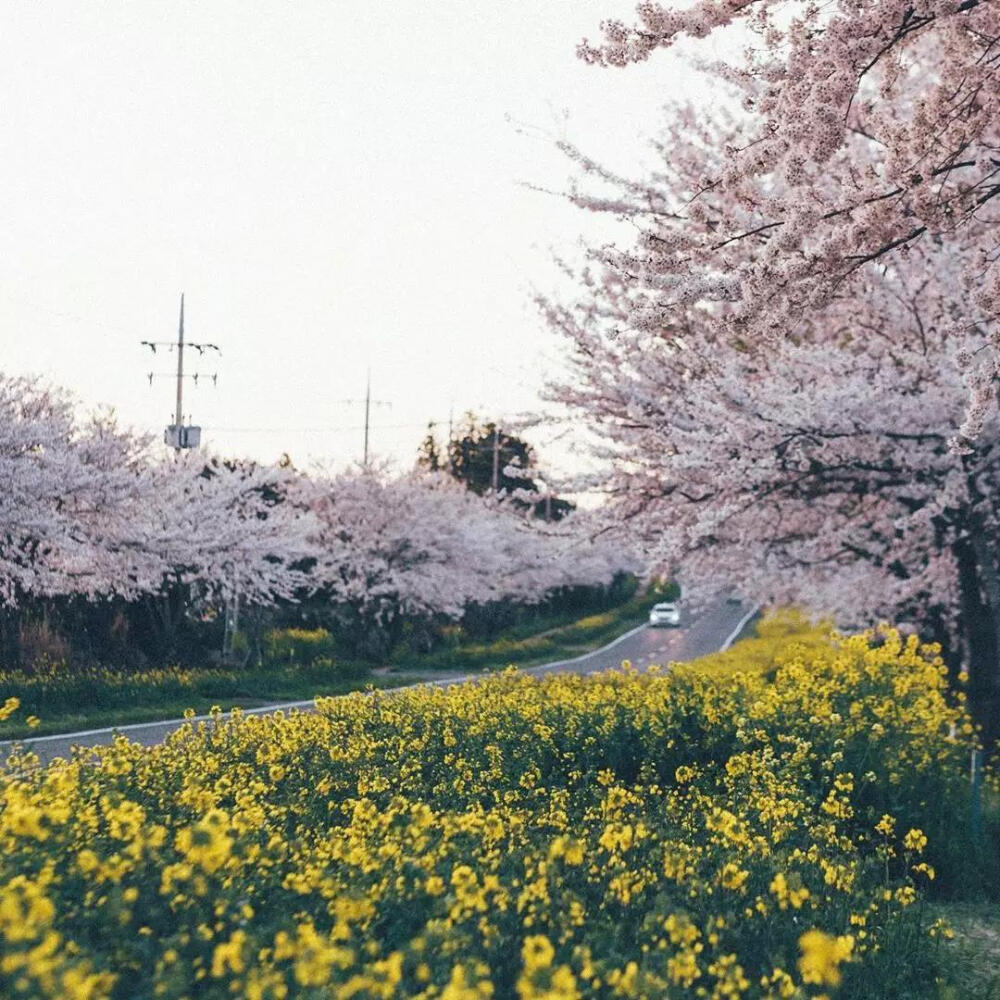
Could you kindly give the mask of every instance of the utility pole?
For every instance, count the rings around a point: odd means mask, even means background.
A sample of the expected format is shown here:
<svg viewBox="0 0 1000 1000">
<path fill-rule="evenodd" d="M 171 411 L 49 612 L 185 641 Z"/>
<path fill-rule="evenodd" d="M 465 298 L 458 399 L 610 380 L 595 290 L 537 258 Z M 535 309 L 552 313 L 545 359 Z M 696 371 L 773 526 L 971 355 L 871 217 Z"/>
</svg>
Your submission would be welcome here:
<svg viewBox="0 0 1000 1000">
<path fill-rule="evenodd" d="M 371 372 L 370 367 L 367 372 L 365 397 L 361 400 L 355 399 L 348 399 L 340 401 L 346 405 L 363 403 L 364 409 L 363 467 L 367 470 L 369 463 L 370 422 L 371 416 L 371 407 L 376 406 L 383 406 L 391 408 L 391 402 L 372 399 L 371 392 Z"/>
<path fill-rule="evenodd" d="M 197 426 L 185 426 L 183 410 L 183 387 L 185 378 L 189 378 L 197 385 L 200 378 L 210 378 L 213 384 L 217 384 L 217 373 L 207 376 L 197 372 L 186 374 L 184 370 L 184 351 L 186 346 L 197 351 L 201 356 L 207 351 L 222 355 L 218 345 L 210 343 L 185 342 L 185 296 L 181 293 L 178 336 L 176 341 L 141 341 L 142 345 L 149 347 L 154 356 L 159 348 L 177 351 L 176 374 L 163 372 L 159 373 L 149 372 L 147 377 L 151 386 L 155 378 L 168 377 L 176 379 L 176 400 L 174 416 L 174 423 L 167 427 L 164 434 L 164 442 L 178 453 L 184 449 L 199 447 L 201 427 Z"/>
<path fill-rule="evenodd" d="M 452 455 L 453 425 L 453 414 L 454 406 L 452 402 L 449 407 L 448 428 L 448 434 L 446 450 L 448 465 L 448 470 L 449 474 L 454 475 L 454 461 Z"/>
<path fill-rule="evenodd" d="M 500 455 L 499 436 L 499 426 L 494 423 L 493 440 L 492 484 L 493 493 L 497 494 L 499 490 L 499 459 Z"/>
<path fill-rule="evenodd" d="M 370 419 L 371 397 L 371 373 L 370 368 L 367 371 L 365 403 L 364 436 L 363 455 L 363 464 L 366 469 L 368 467 L 369 439 Z"/>
</svg>

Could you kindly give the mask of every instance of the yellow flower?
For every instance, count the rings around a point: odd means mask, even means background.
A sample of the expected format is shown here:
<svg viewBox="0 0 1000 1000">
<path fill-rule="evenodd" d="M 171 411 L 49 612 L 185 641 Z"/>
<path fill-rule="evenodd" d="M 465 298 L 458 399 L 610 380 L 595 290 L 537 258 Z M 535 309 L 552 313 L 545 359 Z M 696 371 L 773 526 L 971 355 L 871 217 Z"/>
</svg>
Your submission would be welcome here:
<svg viewBox="0 0 1000 1000">
<path fill-rule="evenodd" d="M 221 978 L 229 971 L 236 973 L 244 972 L 245 966 L 244 951 L 246 943 L 246 933 L 241 930 L 235 930 L 228 942 L 216 945 L 213 954 L 211 969 L 212 977 Z"/>
<path fill-rule="evenodd" d="M 525 938 L 522 947 L 522 958 L 524 969 L 528 972 L 551 965 L 555 952 L 551 943 L 545 935 L 534 935 Z"/>
<path fill-rule="evenodd" d="M 176 838 L 176 847 L 190 863 L 198 865 L 205 871 L 209 873 L 215 872 L 224 865 L 229 858 L 234 841 L 228 833 L 229 821 L 228 815 L 219 809 L 208 810 L 204 817 L 192 827 L 185 828 L 179 831 Z"/>
<path fill-rule="evenodd" d="M 445 986 L 441 994 L 441 1000 L 488 1000 L 493 994 L 493 985 L 488 978 L 470 979 L 463 965 L 457 965 L 452 969 L 449 981 Z M 485 977 L 486 970 L 484 966 L 482 972 Z"/>
<path fill-rule="evenodd" d="M 734 863 L 728 861 L 719 873 L 719 882 L 724 888 L 732 890 L 738 890 L 742 889 L 749 878 L 749 871 L 742 869 Z"/>
<path fill-rule="evenodd" d="M 885 814 L 875 827 L 876 831 L 883 834 L 884 836 L 889 837 L 893 835 L 895 828 L 895 820 L 892 816 Z"/>
<path fill-rule="evenodd" d="M 840 984 L 842 977 L 839 966 L 850 958 L 854 944 L 854 937 L 849 935 L 836 937 L 814 928 L 802 935 L 799 940 L 801 955 L 798 966 L 804 982 L 808 984 L 835 986 Z"/>
</svg>

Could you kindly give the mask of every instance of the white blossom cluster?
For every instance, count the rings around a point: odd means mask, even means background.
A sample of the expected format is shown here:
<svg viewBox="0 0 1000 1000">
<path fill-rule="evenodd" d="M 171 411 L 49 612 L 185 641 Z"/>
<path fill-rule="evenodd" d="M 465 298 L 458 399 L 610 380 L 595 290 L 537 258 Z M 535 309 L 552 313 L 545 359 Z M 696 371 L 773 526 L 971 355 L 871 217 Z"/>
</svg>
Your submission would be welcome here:
<svg viewBox="0 0 1000 1000">
<path fill-rule="evenodd" d="M 895 265 L 915 247 L 964 261 L 959 279 L 979 324 L 991 334 L 990 354 L 969 386 L 969 413 L 955 445 L 978 434 L 987 400 L 986 381 L 995 381 L 1000 312 L 1000 259 L 994 234 L 1000 217 L 1000 72 L 996 50 L 1000 29 L 998 0 L 850 0 L 821 5 L 801 0 L 699 0 L 692 4 L 640 3 L 636 26 L 607 21 L 602 45 L 580 45 L 585 60 L 612 67 L 639 61 L 687 36 L 696 38 L 731 28 L 753 39 L 742 61 L 703 67 L 741 99 L 742 118 L 675 108 L 660 146 L 666 162 L 656 185 L 625 185 L 616 210 L 642 222 L 645 235 L 630 271 L 647 287 L 661 289 L 659 308 L 715 305 L 715 314 L 735 336 L 772 343 L 795 334 L 801 315 L 838 297 L 859 270 Z M 614 184 L 619 179 L 578 155 L 585 172 Z M 604 194 L 591 202 L 577 191 L 577 202 L 602 211 L 615 200 Z M 624 271 L 627 263 L 619 251 L 607 263 Z"/>
<path fill-rule="evenodd" d="M 937 635 L 1000 634 L 1000 422 L 996 413 L 1000 332 L 1000 252 L 995 241 L 1000 208 L 1000 4 L 995 0 L 842 0 L 824 6 L 803 0 L 700 0 L 668 6 L 643 1 L 635 25 L 605 22 L 603 42 L 579 48 L 585 61 L 621 67 L 688 39 L 733 29 L 750 41 L 742 58 L 701 67 L 733 101 L 668 108 L 656 172 L 646 181 L 621 178 L 565 143 L 562 148 L 582 171 L 568 194 L 584 210 L 613 213 L 633 225 L 634 242 L 590 251 L 575 303 L 540 302 L 548 323 L 567 340 L 572 368 L 551 395 L 586 416 L 603 441 L 609 525 L 642 542 L 651 570 L 678 571 L 690 594 L 733 586 L 751 598 L 807 604 L 856 625 L 889 616 L 932 622 Z M 978 645 L 999 689 L 1000 677 L 988 638 Z"/>
<path fill-rule="evenodd" d="M 321 592 L 334 602 L 351 604 L 379 617 L 403 614 L 460 617 L 467 603 L 506 599 L 534 603 L 561 586 L 609 583 L 617 572 L 634 568 L 628 555 L 611 542 L 591 541 L 584 515 L 553 526 L 531 523 L 503 502 L 485 502 L 449 479 L 424 474 L 393 478 L 372 469 L 337 476 L 307 475 L 288 467 L 218 459 L 191 451 L 166 459 L 154 459 L 150 440 L 123 430 L 108 416 L 80 420 L 73 399 L 38 380 L 0 376 L 0 592 L 0 604 L 15 605 L 23 598 L 81 595 L 94 599 L 156 595 L 180 586 L 204 602 L 221 602 L 238 595 L 245 603 L 268 604 Z"/>
</svg>

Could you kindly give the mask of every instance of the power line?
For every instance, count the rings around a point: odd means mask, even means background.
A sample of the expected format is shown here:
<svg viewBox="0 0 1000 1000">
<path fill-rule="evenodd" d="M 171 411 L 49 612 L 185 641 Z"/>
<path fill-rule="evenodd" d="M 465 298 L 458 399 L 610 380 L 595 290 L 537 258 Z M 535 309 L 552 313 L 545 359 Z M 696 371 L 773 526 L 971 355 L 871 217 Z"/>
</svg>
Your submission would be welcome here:
<svg viewBox="0 0 1000 1000">
<path fill-rule="evenodd" d="M 237 427 L 211 426 L 204 428 L 213 432 L 236 433 L 342 433 L 364 431 L 366 425 L 365 424 L 335 426 L 331 425 L 309 427 Z M 424 428 L 431 426 L 443 426 L 448 421 L 419 421 L 421 422 L 386 424 L 370 424 L 370 430 L 386 430 Z"/>
<path fill-rule="evenodd" d="M 363 423 L 354 425 L 337 425 L 266 427 L 231 427 L 214 425 L 203 428 L 214 432 L 237 433 L 315 433 L 352 432 L 363 431 L 365 425 Z M 371 430 L 420 429 L 431 427 L 453 427 L 459 422 L 452 417 L 447 418 L 388 424 L 371 423 Z M 553 417 L 538 424 L 580 423 L 577 418 L 568 417 Z M 511 425 L 511 421 L 503 421 L 505 427 Z"/>
</svg>

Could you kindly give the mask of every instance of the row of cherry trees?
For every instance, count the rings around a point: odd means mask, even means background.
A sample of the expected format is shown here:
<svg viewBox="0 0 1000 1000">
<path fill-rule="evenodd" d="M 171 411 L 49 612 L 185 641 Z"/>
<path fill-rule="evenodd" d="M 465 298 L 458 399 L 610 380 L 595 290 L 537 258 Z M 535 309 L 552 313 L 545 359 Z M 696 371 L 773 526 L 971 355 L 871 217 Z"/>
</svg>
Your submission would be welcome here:
<svg viewBox="0 0 1000 1000">
<path fill-rule="evenodd" d="M 714 109 L 669 106 L 655 174 L 639 180 L 620 177 L 566 144 L 581 173 L 569 196 L 584 209 L 612 213 L 633 223 L 637 236 L 629 245 L 594 247 L 578 273 L 581 295 L 573 302 L 542 301 L 546 316 L 568 341 L 574 374 L 552 390 L 557 399 L 586 411 L 604 439 L 615 518 L 646 540 L 652 566 L 677 568 L 690 586 L 736 585 L 751 595 L 806 604 L 855 625 L 886 617 L 915 622 L 967 666 L 984 716 L 995 711 L 1000 687 L 1000 428 L 996 405 L 1000 350 L 1000 5 L 993 0 L 853 0 L 821 5 L 804 2 L 700 0 L 682 9 L 642 2 L 635 25 L 605 22 L 603 43 L 579 47 L 585 60 L 611 67 L 639 61 L 682 40 L 735 30 L 748 43 L 743 59 L 700 66 L 718 84 Z"/>
<path fill-rule="evenodd" d="M 402 619 L 455 620 L 468 605 L 497 601 L 536 602 L 562 587 L 606 584 L 629 563 L 619 549 L 590 542 L 580 527 L 533 524 L 501 501 L 484 501 L 445 477 L 422 474 L 394 478 L 374 469 L 336 476 L 303 474 L 291 467 L 208 459 L 195 453 L 154 461 L 150 442 L 124 431 L 107 415 L 81 420 L 71 397 L 37 380 L 0 377 L 0 570 L 0 604 L 6 627 L 6 660 L 11 662 L 21 615 L 54 601 L 73 604 L 79 621 L 93 620 L 93 607 L 139 608 L 166 651 L 179 625 L 193 614 L 210 616 L 237 600 L 245 608 L 302 603 L 333 608 L 357 631 L 372 626 L 385 628 Z"/>
</svg>

